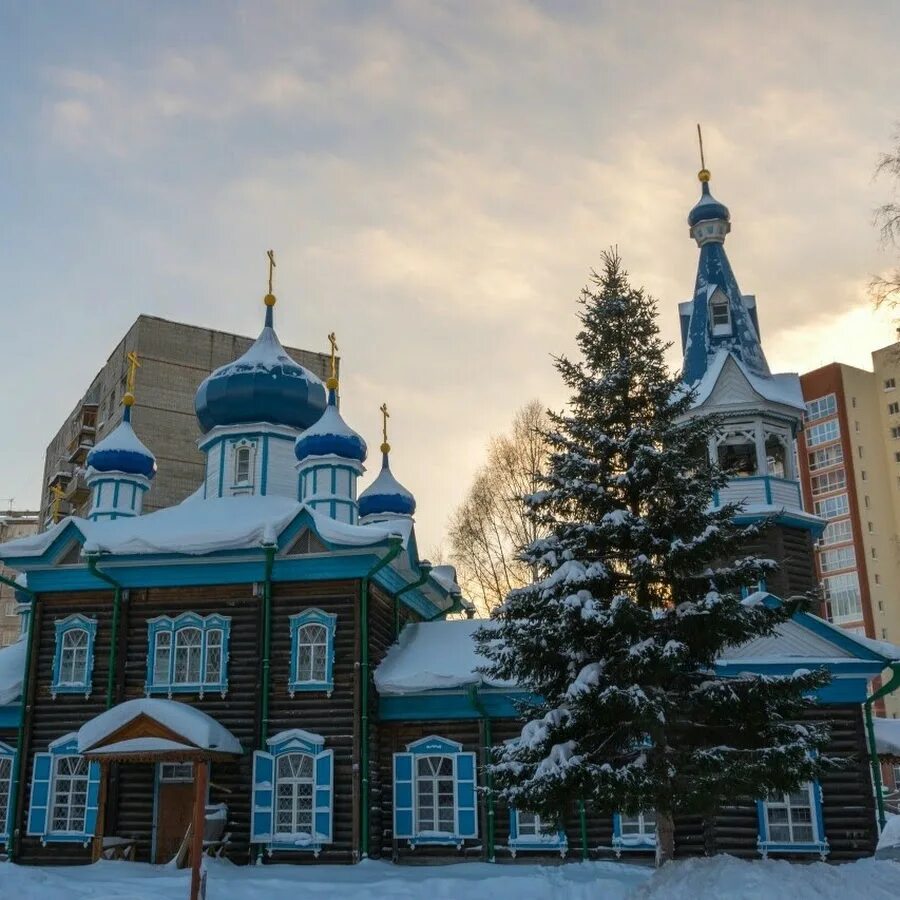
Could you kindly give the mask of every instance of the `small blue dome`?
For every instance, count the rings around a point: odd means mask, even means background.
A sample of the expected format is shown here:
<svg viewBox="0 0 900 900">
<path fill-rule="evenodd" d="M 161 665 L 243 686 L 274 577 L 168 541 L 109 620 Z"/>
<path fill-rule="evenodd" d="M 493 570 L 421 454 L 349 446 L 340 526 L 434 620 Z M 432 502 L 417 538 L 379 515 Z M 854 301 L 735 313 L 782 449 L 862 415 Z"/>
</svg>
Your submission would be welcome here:
<svg viewBox="0 0 900 900">
<path fill-rule="evenodd" d="M 730 212 L 726 206 L 712 197 L 707 181 L 702 181 L 702 197 L 691 210 L 688 216 L 688 223 L 691 228 L 702 221 L 717 220 L 724 220 L 730 223 Z"/>
<path fill-rule="evenodd" d="M 416 502 L 414 496 L 396 480 L 391 471 L 389 465 L 388 453 L 384 452 L 381 472 L 373 483 L 358 498 L 359 514 L 361 518 L 371 515 L 401 515 L 412 516 L 416 509 Z"/>
<path fill-rule="evenodd" d="M 94 446 L 88 454 L 86 460 L 88 468 L 100 472 L 119 472 L 132 475 L 139 475 L 151 480 L 155 476 L 157 468 L 155 457 L 136 435 L 130 421 L 130 407 L 126 407 L 123 420 L 109 435 Z"/>
<path fill-rule="evenodd" d="M 361 462 L 365 461 L 367 454 L 367 445 L 363 438 L 345 423 L 337 407 L 334 392 L 330 391 L 329 404 L 319 420 L 300 435 L 295 443 L 295 457 L 300 461 L 312 456 L 323 456 L 332 455 Z"/>
<path fill-rule="evenodd" d="M 305 430 L 319 419 L 326 407 L 326 389 L 318 377 L 292 359 L 280 343 L 272 326 L 272 309 L 268 306 L 265 326 L 258 339 L 240 358 L 214 371 L 201 384 L 195 396 L 195 410 L 201 429 L 205 433 L 217 426 L 266 422 Z"/>
</svg>

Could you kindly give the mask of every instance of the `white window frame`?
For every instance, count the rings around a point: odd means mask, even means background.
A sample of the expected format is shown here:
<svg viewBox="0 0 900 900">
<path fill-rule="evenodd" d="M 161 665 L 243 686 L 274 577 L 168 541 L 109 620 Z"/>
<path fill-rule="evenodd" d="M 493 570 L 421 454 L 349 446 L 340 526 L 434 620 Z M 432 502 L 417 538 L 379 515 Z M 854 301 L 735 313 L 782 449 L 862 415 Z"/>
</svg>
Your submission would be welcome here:
<svg viewBox="0 0 900 900">
<path fill-rule="evenodd" d="M 455 759 L 453 755 L 442 753 L 416 755 L 414 762 L 413 782 L 414 786 L 414 820 L 416 834 L 423 837 L 451 838 L 455 836 L 457 815 L 456 792 Z M 431 822 L 435 827 L 427 828 L 422 825 L 422 794 L 421 789 L 423 784 L 432 786 L 433 810 Z M 440 802 L 441 793 L 439 787 L 440 782 L 448 782 L 450 787 L 450 801 L 449 810 L 450 826 L 448 830 L 438 827 L 442 819 L 441 811 L 447 812 L 446 805 L 442 806 Z M 422 763 L 428 763 L 433 767 L 436 759 L 440 768 L 445 761 L 449 766 L 449 774 L 421 774 L 420 769 Z"/>
<path fill-rule="evenodd" d="M 843 446 L 840 444 L 835 444 L 814 450 L 808 454 L 808 464 L 811 472 L 829 468 L 833 466 L 844 464 L 844 459 Z"/>
<path fill-rule="evenodd" d="M 2 801 L 0 805 L 0 845 L 6 845 L 10 838 L 12 815 L 10 803 L 12 796 L 12 777 L 16 752 L 14 748 L 0 741 L 0 797 Z"/>
<path fill-rule="evenodd" d="M 848 494 L 842 493 L 813 502 L 816 515 L 826 519 L 832 519 L 846 517 L 850 511 Z"/>
<path fill-rule="evenodd" d="M 710 301 L 709 311 L 711 331 L 714 336 L 726 336 L 732 334 L 732 325 L 730 305 L 727 297 L 720 291 L 716 291 Z"/>
<path fill-rule="evenodd" d="M 846 469 L 841 467 L 811 477 L 810 482 L 811 492 L 813 496 L 818 496 L 839 491 L 845 490 L 847 486 Z"/>
<path fill-rule="evenodd" d="M 820 571 L 824 574 L 837 571 L 843 569 L 854 569 L 856 565 L 855 549 L 852 545 L 849 545 L 821 551 L 818 557 L 819 561 Z"/>
<path fill-rule="evenodd" d="M 829 611 L 832 622 L 839 623 L 856 621 L 863 618 L 862 601 L 858 573 L 853 572 L 839 574 L 822 577 L 822 585 L 825 598 L 829 603 Z"/>
<path fill-rule="evenodd" d="M 837 413 L 836 393 L 831 393 L 806 402 L 806 412 L 808 421 L 812 421 L 834 415 Z"/>
<path fill-rule="evenodd" d="M 62 754 L 53 756 L 52 771 L 47 815 L 48 835 L 84 835 L 86 829 L 90 772 L 90 763 L 85 757 L 75 754 Z M 79 793 L 83 794 L 83 799 L 80 827 L 73 828 L 72 801 Z M 79 768 L 83 768 L 83 773 L 65 775 L 60 773 L 61 764 L 74 760 Z M 68 827 L 60 828 L 55 827 L 57 809 L 64 799 L 65 818 Z M 61 780 L 68 780 L 70 784 L 64 798 L 59 797 Z M 83 782 L 83 788 L 81 792 L 74 789 Z"/>
<path fill-rule="evenodd" d="M 849 518 L 830 520 L 824 530 L 819 542 L 820 546 L 825 547 L 847 542 L 853 541 L 853 533 L 852 520 Z"/>
<path fill-rule="evenodd" d="M 51 695 L 54 699 L 59 694 L 83 693 L 86 698 L 91 693 L 94 658 L 94 648 L 97 631 L 97 620 L 80 614 L 74 614 L 55 622 L 55 644 L 51 690 Z M 82 677 L 76 678 L 71 657 L 76 655 L 83 650 L 84 662 Z M 68 645 L 72 635 L 76 635 L 84 641 L 80 648 Z M 63 664 L 67 652 L 70 657 L 70 662 Z"/>
<path fill-rule="evenodd" d="M 281 842 L 296 841 L 298 833 L 307 833 L 310 837 L 308 842 L 313 843 L 315 812 L 315 755 L 301 750 L 292 750 L 275 756 L 275 766 L 276 774 L 275 781 L 273 829 L 273 842 Z M 282 791 L 287 786 L 290 790 L 291 809 L 290 807 L 291 828 L 287 831 L 279 827 L 279 819 L 282 812 L 281 807 Z M 282 764 L 296 759 L 300 759 L 302 765 L 309 765 L 309 776 L 281 775 Z M 298 801 L 303 799 L 300 790 L 304 786 L 308 787 L 308 808 L 304 811 L 300 809 Z M 308 820 L 308 828 L 297 828 L 298 818 L 302 812 Z"/>
<path fill-rule="evenodd" d="M 811 448 L 838 440 L 841 436 L 839 420 L 836 417 L 831 419 L 827 419 L 807 427 L 805 434 L 807 447 Z"/>
<path fill-rule="evenodd" d="M 776 798 L 768 798 L 757 803 L 759 824 L 758 847 L 764 858 L 771 853 L 818 853 L 824 860 L 828 853 L 828 843 L 824 833 L 824 825 L 822 815 L 822 797 L 820 785 L 815 782 L 808 782 L 794 793 L 806 793 L 807 804 L 792 805 L 790 793 L 779 794 Z M 787 822 L 770 822 L 770 812 L 774 809 L 785 810 L 787 814 Z M 811 840 L 797 840 L 794 835 L 794 828 L 809 828 L 811 832 Z M 809 821 L 793 822 L 793 810 L 809 809 Z M 772 839 L 771 834 L 772 827 L 781 829 L 787 828 L 789 835 L 788 840 Z"/>
<path fill-rule="evenodd" d="M 147 695 L 164 693 L 171 697 L 173 693 L 198 693 L 201 699 L 206 692 L 219 692 L 223 698 L 227 692 L 228 649 L 231 617 L 214 614 L 204 617 L 192 612 L 185 612 L 176 617 L 161 616 L 148 620 L 148 653 L 145 691 Z M 189 660 L 196 655 L 197 663 L 195 667 L 185 667 L 185 675 L 197 674 L 197 678 L 182 677 L 176 680 L 180 650 L 185 651 Z M 186 646 L 181 639 L 186 633 L 195 630 L 200 634 L 199 646 Z M 218 666 L 214 667 L 211 661 L 218 655 Z"/>
</svg>

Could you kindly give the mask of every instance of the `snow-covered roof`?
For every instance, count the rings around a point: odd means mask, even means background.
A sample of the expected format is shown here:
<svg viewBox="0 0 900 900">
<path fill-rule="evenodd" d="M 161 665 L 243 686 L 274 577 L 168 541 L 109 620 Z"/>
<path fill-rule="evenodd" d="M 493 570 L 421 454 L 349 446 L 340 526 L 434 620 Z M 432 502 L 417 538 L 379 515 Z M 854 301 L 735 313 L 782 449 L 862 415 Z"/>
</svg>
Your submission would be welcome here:
<svg viewBox="0 0 900 900">
<path fill-rule="evenodd" d="M 0 706 L 9 704 L 21 697 L 26 655 L 26 641 L 23 637 L 11 644 L 0 649 Z"/>
<path fill-rule="evenodd" d="M 187 745 L 191 748 L 225 753 L 240 754 L 242 750 L 240 743 L 229 730 L 204 712 L 185 703 L 170 700 L 150 698 L 141 698 L 121 703 L 100 714 L 83 725 L 77 732 L 78 752 L 87 752 L 107 738 L 140 716 L 146 716 L 184 739 L 185 745 L 179 744 L 177 750 Z M 134 739 L 144 741 L 144 737 Z"/>
<path fill-rule="evenodd" d="M 416 623 L 405 626 L 396 644 L 392 646 L 375 672 L 375 685 L 381 694 L 406 694 L 429 690 L 454 689 L 476 685 L 491 687 L 514 687 L 510 682 L 492 679 L 476 670 L 489 662 L 478 651 L 473 636 L 480 627 L 496 627 L 491 620 L 460 620 Z"/>
<path fill-rule="evenodd" d="M 346 423 L 335 403 L 330 399 L 325 411 L 319 419 L 298 437 L 295 446 L 295 453 L 298 460 L 303 460 L 309 457 L 335 455 L 343 458 L 364 461 L 367 455 L 367 446 L 365 440 Z"/>
<path fill-rule="evenodd" d="M 89 451 L 86 461 L 88 466 L 87 477 L 91 478 L 95 473 L 118 472 L 141 475 L 149 479 L 154 477 L 156 470 L 156 461 L 153 454 L 136 435 L 130 420 L 130 408 L 126 407 L 125 417 L 115 429 Z"/>
<path fill-rule="evenodd" d="M 360 517 L 375 515 L 414 515 L 416 508 L 416 502 L 412 493 L 397 480 L 390 469 L 388 452 L 383 452 L 382 468 L 374 481 L 360 494 L 358 502 Z"/>
<path fill-rule="evenodd" d="M 102 552 L 115 555 L 176 553 L 200 556 L 217 551 L 254 548 L 271 541 L 305 509 L 311 515 L 317 533 L 330 544 L 349 547 L 370 546 L 397 535 L 407 545 L 413 524 L 406 520 L 390 521 L 367 525 L 352 525 L 340 522 L 306 507 L 293 499 L 272 495 L 213 498 L 201 501 L 191 498 L 180 504 L 141 516 L 125 519 L 92 521 L 68 516 L 45 532 L 17 539 L 0 545 L 0 559 L 41 556 L 69 524 L 74 524 L 84 537 L 84 552 Z"/>
<path fill-rule="evenodd" d="M 709 398 L 719 379 L 725 364 L 730 360 L 734 363 L 754 391 L 763 399 L 803 411 L 805 407 L 799 377 L 796 373 L 782 373 L 765 376 L 755 374 L 738 358 L 730 350 L 720 349 L 714 354 L 701 378 L 692 387 L 695 393 L 695 405 L 700 406 Z"/>
<path fill-rule="evenodd" d="M 877 755 L 884 755 L 900 757 L 900 719 L 891 719 L 880 717 L 873 717 L 873 723 L 875 735 L 876 751 Z"/>
<path fill-rule="evenodd" d="M 407 694 L 430 690 L 453 689 L 479 684 L 490 687 L 514 688 L 514 683 L 490 679 L 477 670 L 488 663 L 477 651 L 474 635 L 480 627 L 495 628 L 493 620 L 474 619 L 418 623 L 407 625 L 376 671 L 374 681 L 381 694 Z M 725 665 L 794 662 L 798 665 L 813 665 L 870 658 L 868 653 L 861 657 L 846 645 L 848 640 L 887 659 L 900 659 L 900 648 L 885 642 L 868 641 L 807 614 L 807 618 L 817 624 L 815 630 L 795 619 L 779 624 L 772 635 L 755 639 L 739 647 L 729 648 L 718 661 Z M 828 629 L 834 629 L 842 640 L 834 642 L 827 638 Z M 823 625 L 827 634 L 820 633 Z"/>
<path fill-rule="evenodd" d="M 451 565 L 441 565 L 437 566 L 433 566 L 430 573 L 433 579 L 436 581 L 450 593 L 461 593 L 461 589 L 457 581 L 457 575 L 455 567 Z"/>
</svg>

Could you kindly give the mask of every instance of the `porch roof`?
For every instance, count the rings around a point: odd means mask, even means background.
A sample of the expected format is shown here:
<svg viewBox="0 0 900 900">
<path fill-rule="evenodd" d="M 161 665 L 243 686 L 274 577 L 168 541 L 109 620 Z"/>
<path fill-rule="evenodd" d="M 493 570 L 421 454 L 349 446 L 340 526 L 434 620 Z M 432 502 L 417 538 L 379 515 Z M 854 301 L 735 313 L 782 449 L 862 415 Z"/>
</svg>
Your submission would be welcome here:
<svg viewBox="0 0 900 900">
<path fill-rule="evenodd" d="M 243 751 L 237 738 L 226 728 L 207 714 L 185 703 L 162 699 L 140 698 L 119 704 L 85 723 L 77 733 L 78 751 L 87 756 L 113 761 L 144 761 L 222 759 L 240 755 Z"/>
</svg>

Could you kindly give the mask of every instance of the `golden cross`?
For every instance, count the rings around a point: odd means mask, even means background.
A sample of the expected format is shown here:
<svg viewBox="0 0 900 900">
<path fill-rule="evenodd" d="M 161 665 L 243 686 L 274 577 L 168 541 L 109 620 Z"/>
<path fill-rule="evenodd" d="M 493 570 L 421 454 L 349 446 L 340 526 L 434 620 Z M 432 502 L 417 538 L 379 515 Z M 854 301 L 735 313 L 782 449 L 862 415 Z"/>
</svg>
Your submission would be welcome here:
<svg viewBox="0 0 900 900">
<path fill-rule="evenodd" d="M 270 249 L 267 252 L 269 262 L 268 283 L 268 293 L 273 294 L 273 273 L 276 266 L 274 255 L 274 251 Z"/>
<path fill-rule="evenodd" d="M 59 508 L 61 500 L 66 492 L 62 488 L 59 484 L 55 484 L 51 489 L 51 493 L 53 496 L 51 503 L 51 516 L 53 523 L 59 522 Z"/>
<path fill-rule="evenodd" d="M 706 169 L 704 155 L 701 127 L 699 123 L 697 125 L 698 137 L 701 160 L 701 169 Z"/>
<path fill-rule="evenodd" d="M 136 371 L 141 365 L 136 351 L 129 351 L 126 356 L 129 369 L 126 382 L 126 392 L 133 394 L 134 392 Z"/>
<path fill-rule="evenodd" d="M 384 402 L 380 408 L 383 418 L 383 442 L 386 443 L 388 442 L 387 428 L 387 420 L 390 415 L 388 411 L 387 404 Z"/>
<path fill-rule="evenodd" d="M 336 370 L 337 372 L 336 363 L 336 353 L 339 349 L 337 344 L 335 332 L 333 332 L 326 336 L 331 346 L 331 378 L 337 380 Z"/>
</svg>

